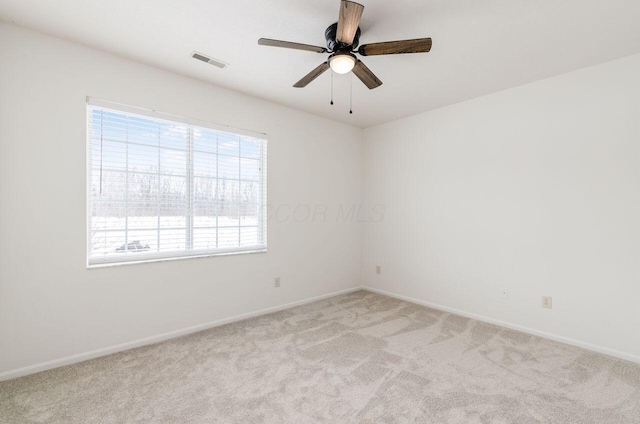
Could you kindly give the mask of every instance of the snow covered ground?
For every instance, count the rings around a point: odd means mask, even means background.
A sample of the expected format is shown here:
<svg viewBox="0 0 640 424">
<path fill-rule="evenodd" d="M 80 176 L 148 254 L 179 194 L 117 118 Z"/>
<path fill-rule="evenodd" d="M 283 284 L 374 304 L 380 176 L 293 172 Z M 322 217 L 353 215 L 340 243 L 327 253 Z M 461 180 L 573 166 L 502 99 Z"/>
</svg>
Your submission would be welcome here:
<svg viewBox="0 0 640 424">
<path fill-rule="evenodd" d="M 187 234 L 186 218 L 182 216 L 165 216 L 161 217 L 148 216 L 144 217 L 91 217 L 90 249 L 92 256 L 124 254 L 116 250 L 125 244 L 137 241 L 144 246 L 149 245 L 149 252 L 157 252 L 183 250 L 186 248 Z M 193 249 L 204 249 L 225 248 L 260 244 L 260 230 L 255 216 L 239 217 L 227 217 L 195 216 L 194 220 L 193 241 Z"/>
</svg>

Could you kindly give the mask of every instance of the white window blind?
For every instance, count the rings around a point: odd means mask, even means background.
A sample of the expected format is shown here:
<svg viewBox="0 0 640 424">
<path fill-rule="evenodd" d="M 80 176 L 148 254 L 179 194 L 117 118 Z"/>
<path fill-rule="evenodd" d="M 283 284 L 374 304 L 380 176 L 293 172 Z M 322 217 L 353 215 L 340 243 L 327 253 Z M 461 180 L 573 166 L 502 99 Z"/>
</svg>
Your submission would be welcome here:
<svg viewBox="0 0 640 424">
<path fill-rule="evenodd" d="M 266 251 L 266 139 L 263 135 L 228 128 L 88 98 L 88 240 L 88 266 L 95 265 L 195 256 Z"/>
</svg>

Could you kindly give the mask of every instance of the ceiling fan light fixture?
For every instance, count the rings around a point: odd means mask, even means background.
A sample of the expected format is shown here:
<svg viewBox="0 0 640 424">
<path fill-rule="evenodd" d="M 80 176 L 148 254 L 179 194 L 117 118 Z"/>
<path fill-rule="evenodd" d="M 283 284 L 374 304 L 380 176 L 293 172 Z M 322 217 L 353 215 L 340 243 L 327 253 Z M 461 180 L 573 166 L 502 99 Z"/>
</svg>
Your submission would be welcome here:
<svg viewBox="0 0 640 424">
<path fill-rule="evenodd" d="M 332 70 L 338 74 L 345 74 L 351 71 L 354 67 L 356 63 L 356 59 L 355 56 L 349 53 L 343 53 L 334 55 L 329 58 L 329 64 Z"/>
</svg>

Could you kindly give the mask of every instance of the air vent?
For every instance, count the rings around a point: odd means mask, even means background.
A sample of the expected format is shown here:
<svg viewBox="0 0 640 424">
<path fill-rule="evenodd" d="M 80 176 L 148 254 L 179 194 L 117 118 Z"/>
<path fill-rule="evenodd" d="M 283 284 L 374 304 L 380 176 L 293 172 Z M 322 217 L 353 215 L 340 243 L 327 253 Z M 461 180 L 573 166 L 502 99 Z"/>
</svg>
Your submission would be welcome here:
<svg viewBox="0 0 640 424">
<path fill-rule="evenodd" d="M 191 56 L 195 59 L 199 60 L 203 62 L 207 63 L 222 69 L 227 68 L 228 64 L 224 62 L 219 60 L 194 51 Z"/>
</svg>

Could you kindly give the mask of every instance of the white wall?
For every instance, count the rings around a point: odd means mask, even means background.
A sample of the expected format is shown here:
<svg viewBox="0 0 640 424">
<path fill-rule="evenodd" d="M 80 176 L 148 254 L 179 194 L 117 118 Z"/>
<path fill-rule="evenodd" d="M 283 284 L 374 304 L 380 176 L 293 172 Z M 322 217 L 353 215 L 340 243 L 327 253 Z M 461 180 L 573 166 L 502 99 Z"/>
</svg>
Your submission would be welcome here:
<svg viewBox="0 0 640 424">
<path fill-rule="evenodd" d="M 363 283 L 378 289 L 594 345 L 603 351 L 640 361 L 640 54 L 379 126 L 365 130 L 364 181 L 363 201 L 387 206 L 385 218 L 381 223 L 368 225 L 363 235 Z M 541 309 L 541 295 L 553 296 L 553 310 Z M 500 297 L 500 289 L 504 287 L 511 291 L 508 301 Z M 375 265 L 382 265 L 382 275 L 375 275 Z"/>
<path fill-rule="evenodd" d="M 362 130 L 219 88 L 33 32 L 0 23 L 0 373 L 56 359 L 353 287 L 360 284 L 361 230 L 355 222 L 335 222 L 337 206 L 360 203 L 361 190 Z M 298 209 L 297 220 L 286 220 L 286 213 L 268 223 L 268 253 L 187 260 L 87 270 L 85 247 L 85 168 L 85 96 L 95 97 L 260 132 L 268 133 L 268 193 L 270 205 L 326 204 L 326 222 L 305 220 L 305 208 Z M 282 277 L 282 288 L 273 288 L 273 277 Z"/>
</svg>

